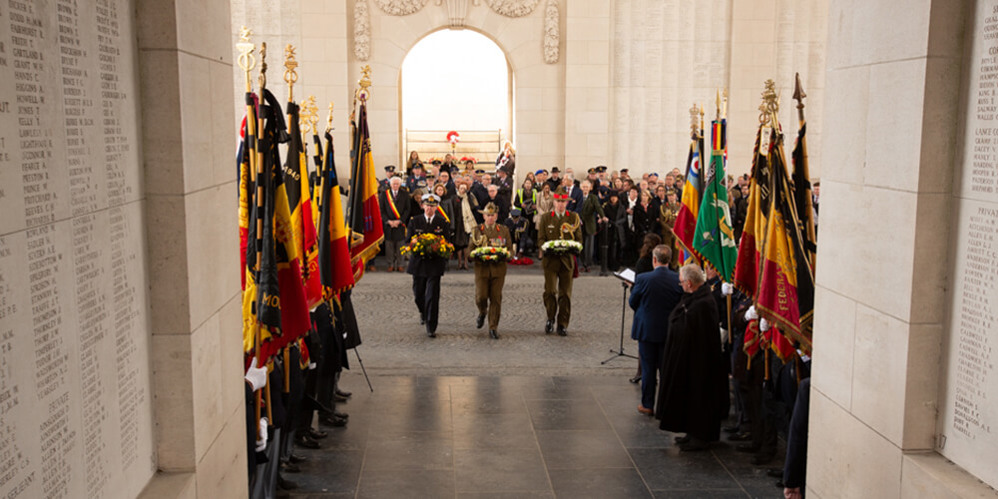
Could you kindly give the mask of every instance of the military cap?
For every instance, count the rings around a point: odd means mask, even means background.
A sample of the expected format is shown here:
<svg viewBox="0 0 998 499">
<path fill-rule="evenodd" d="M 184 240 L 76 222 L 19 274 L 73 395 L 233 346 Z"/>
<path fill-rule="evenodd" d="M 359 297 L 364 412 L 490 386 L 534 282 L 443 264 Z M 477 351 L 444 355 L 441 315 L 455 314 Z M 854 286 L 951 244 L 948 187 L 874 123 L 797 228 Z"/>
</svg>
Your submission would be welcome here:
<svg viewBox="0 0 998 499">
<path fill-rule="evenodd" d="M 483 210 L 479 210 L 480 213 L 484 215 L 491 215 L 498 214 L 499 210 L 496 204 L 492 202 L 488 202 Z"/>
<path fill-rule="evenodd" d="M 620 170 L 620 173 L 627 173 L 630 171 L 626 168 Z"/>
<path fill-rule="evenodd" d="M 569 200 L 569 196 L 567 192 L 563 186 L 559 186 L 555 191 L 553 195 L 554 200 L 562 200 L 566 201 Z"/>
<path fill-rule="evenodd" d="M 540 169 L 536 171 L 535 170 L 535 175 L 545 174 L 548 172 L 544 169 Z"/>
<path fill-rule="evenodd" d="M 396 166 L 394 165 L 388 165 L 384 167 L 384 170 L 387 172 L 393 172 L 396 170 Z"/>
<path fill-rule="evenodd" d="M 604 165 L 601 165 L 596 167 L 596 171 L 599 173 L 603 173 L 607 171 L 608 167 Z"/>
<path fill-rule="evenodd" d="M 521 209 L 517 208 L 513 208 L 510 213 L 511 216 L 515 217 L 520 216 L 522 212 Z"/>
<path fill-rule="evenodd" d="M 475 173 L 480 175 L 486 173 L 484 169 L 477 169 L 476 168 Z"/>
<path fill-rule="evenodd" d="M 597 169 L 595 167 L 593 168 L 589 168 L 587 171 L 588 174 L 593 174 L 597 173 Z"/>
<path fill-rule="evenodd" d="M 439 204 L 439 198 L 437 195 L 430 193 L 422 195 L 422 204 L 427 205 L 434 206 Z"/>
</svg>

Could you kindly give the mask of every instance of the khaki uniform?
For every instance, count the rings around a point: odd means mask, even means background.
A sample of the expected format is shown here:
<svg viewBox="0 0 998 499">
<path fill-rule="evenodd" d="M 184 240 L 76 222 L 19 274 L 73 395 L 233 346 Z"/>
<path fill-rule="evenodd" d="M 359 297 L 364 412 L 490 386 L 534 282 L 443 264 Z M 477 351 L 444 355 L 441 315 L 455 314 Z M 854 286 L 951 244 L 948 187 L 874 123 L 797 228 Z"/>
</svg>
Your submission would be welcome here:
<svg viewBox="0 0 998 499">
<path fill-rule="evenodd" d="M 476 260 L 474 264 L 476 295 L 476 304 L 481 315 L 488 314 L 489 330 L 497 330 L 501 312 L 502 290 L 506 274 L 507 266 L 506 262 L 482 262 Z M 469 247 L 470 251 L 482 246 L 505 247 L 512 256 L 513 248 L 509 230 L 505 225 L 497 224 L 490 227 L 482 224 L 475 227 L 471 235 Z"/>
<path fill-rule="evenodd" d="M 575 263 L 575 257 L 570 254 L 557 255 L 551 254 L 544 254 L 542 261 L 542 267 L 544 271 L 545 283 L 543 298 L 548 320 L 557 320 L 557 325 L 563 328 L 567 328 L 570 320 L 571 302 L 571 296 Z M 561 239 L 582 242 L 582 225 L 577 214 L 567 210 L 561 217 L 554 212 L 549 212 L 542 215 L 538 226 L 538 248 L 548 241 Z M 562 228 L 563 224 L 568 224 L 569 232 L 563 232 Z"/>
<path fill-rule="evenodd" d="M 679 245 L 672 231 L 681 206 L 679 203 L 673 204 L 664 203 L 660 207 L 659 222 L 662 238 L 662 244 L 669 246 L 672 250 L 672 255 L 669 267 L 674 270 L 679 269 Z"/>
</svg>

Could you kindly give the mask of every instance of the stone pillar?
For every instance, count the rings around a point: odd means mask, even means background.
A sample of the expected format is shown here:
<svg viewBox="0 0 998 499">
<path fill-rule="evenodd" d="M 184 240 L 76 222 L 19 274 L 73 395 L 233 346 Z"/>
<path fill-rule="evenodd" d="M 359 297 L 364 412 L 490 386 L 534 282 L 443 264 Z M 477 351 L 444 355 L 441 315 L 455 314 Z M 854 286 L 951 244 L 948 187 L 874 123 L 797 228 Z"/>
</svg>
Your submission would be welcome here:
<svg viewBox="0 0 998 499">
<path fill-rule="evenodd" d="M 950 223 L 956 204 L 952 186 L 957 154 L 965 18 L 968 2 L 946 2 L 941 0 L 848 2 L 830 1 L 824 126 L 825 144 L 818 262 L 807 493 L 814 497 L 951 497 L 968 494 L 976 480 L 935 453 L 939 399 L 941 346 L 946 340 L 947 290 L 950 264 L 949 243 L 954 234 Z"/>
<path fill-rule="evenodd" d="M 194 2 L 138 0 L 136 6 L 142 121 L 142 142 L 147 200 L 145 223 L 148 245 L 152 381 L 158 472 L 143 494 L 147 497 L 247 497 L 244 391 L 242 374 L 235 152 L 237 141 L 232 102 L 233 78 L 229 2 L 225 0 Z"/>
</svg>

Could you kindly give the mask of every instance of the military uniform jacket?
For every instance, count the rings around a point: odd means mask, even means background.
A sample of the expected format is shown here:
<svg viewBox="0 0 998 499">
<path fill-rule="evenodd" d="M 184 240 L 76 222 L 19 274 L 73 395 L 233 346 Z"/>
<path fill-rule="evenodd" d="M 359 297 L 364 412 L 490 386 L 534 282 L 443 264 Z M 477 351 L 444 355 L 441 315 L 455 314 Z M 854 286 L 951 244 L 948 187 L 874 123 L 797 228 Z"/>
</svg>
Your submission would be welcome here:
<svg viewBox="0 0 998 499">
<path fill-rule="evenodd" d="M 597 230 L 597 224 L 595 215 L 598 213 L 600 217 L 606 217 L 605 213 L 597 197 L 594 193 L 591 192 L 582 202 L 579 210 L 585 231 L 585 234 L 595 234 Z"/>
<path fill-rule="evenodd" d="M 412 237 L 419 234 L 430 233 L 443 236 L 449 243 L 451 239 L 450 224 L 439 214 L 434 216 L 432 222 L 428 222 L 424 213 L 412 217 L 408 227 L 406 242 L 410 241 Z M 434 257 L 426 258 L 413 254 L 410 258 L 406 272 L 415 276 L 442 276 L 446 269 L 447 262 L 444 258 Z"/>
<path fill-rule="evenodd" d="M 559 216 L 554 212 L 545 213 L 541 217 L 538 229 L 538 246 L 542 246 L 547 241 L 562 239 L 583 242 L 581 222 L 577 213 L 566 211 L 563 216 Z M 562 259 L 563 264 L 571 268 L 574 263 L 572 254 L 564 254 L 557 257 Z M 567 223 L 571 231 L 563 233 L 561 227 Z M 545 255 L 545 259 L 556 257 Z"/>
<path fill-rule="evenodd" d="M 482 246 L 504 247 L 509 251 L 512 257 L 513 247 L 513 242 L 509 230 L 505 225 L 497 223 L 496 225 L 490 227 L 483 224 L 476 226 L 471 235 L 469 247 L 470 251 Z M 506 267 L 506 262 L 483 262 L 475 260 L 475 266 L 477 270 L 480 267 L 488 267 L 492 273 L 498 269 L 504 276 Z"/>
</svg>

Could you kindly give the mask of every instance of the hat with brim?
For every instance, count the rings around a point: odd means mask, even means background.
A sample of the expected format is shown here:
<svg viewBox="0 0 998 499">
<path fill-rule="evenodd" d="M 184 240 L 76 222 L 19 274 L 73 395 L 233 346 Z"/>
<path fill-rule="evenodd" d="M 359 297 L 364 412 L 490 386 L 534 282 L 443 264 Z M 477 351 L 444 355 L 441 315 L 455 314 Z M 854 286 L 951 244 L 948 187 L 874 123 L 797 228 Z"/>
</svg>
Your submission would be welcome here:
<svg viewBox="0 0 998 499">
<path fill-rule="evenodd" d="M 555 201 L 565 201 L 569 200 L 569 196 L 564 187 L 560 186 L 553 192 L 553 197 Z"/>
<path fill-rule="evenodd" d="M 421 199 L 423 204 L 433 206 L 439 205 L 439 197 L 435 194 L 429 193 L 423 195 Z"/>
<path fill-rule="evenodd" d="M 394 172 L 396 168 L 394 165 L 388 165 L 384 167 L 384 170 L 387 172 Z"/>
<path fill-rule="evenodd" d="M 479 210 L 480 213 L 484 215 L 497 215 L 499 212 L 498 206 L 492 202 L 488 202 L 483 210 Z"/>
<path fill-rule="evenodd" d="M 551 173 L 560 173 L 560 169 L 556 166 L 551 169 Z"/>
</svg>

